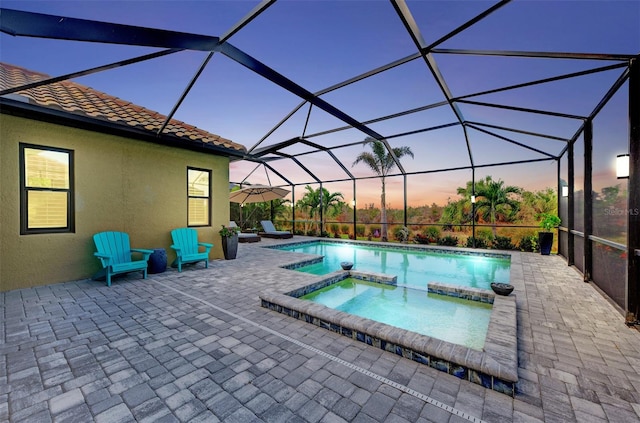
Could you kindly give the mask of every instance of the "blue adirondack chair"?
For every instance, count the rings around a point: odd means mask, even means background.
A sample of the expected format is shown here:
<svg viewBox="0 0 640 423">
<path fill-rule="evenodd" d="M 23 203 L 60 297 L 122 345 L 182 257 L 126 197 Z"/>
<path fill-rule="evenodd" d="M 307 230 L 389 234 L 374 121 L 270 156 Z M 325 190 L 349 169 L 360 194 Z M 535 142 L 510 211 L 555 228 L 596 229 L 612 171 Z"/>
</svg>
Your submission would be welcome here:
<svg viewBox="0 0 640 423">
<path fill-rule="evenodd" d="M 171 231 L 171 234 L 173 242 L 172 249 L 176 250 L 177 257 L 172 265 L 178 267 L 178 271 L 181 272 L 183 264 L 190 263 L 195 263 L 201 261 L 205 261 L 205 267 L 208 268 L 209 252 L 213 245 L 209 243 L 198 242 L 197 231 L 191 228 L 179 228 Z M 204 247 L 205 251 L 200 251 L 200 247 Z"/>
<path fill-rule="evenodd" d="M 111 286 L 111 276 L 113 275 L 138 271 L 142 271 L 144 280 L 147 278 L 147 269 L 149 256 L 153 253 L 153 250 L 143 249 L 131 249 L 128 233 L 111 231 L 98 233 L 93 236 L 97 251 L 93 254 L 101 261 L 106 277 L 107 286 Z M 132 253 L 142 253 L 142 259 L 138 260 L 133 260 Z"/>
</svg>

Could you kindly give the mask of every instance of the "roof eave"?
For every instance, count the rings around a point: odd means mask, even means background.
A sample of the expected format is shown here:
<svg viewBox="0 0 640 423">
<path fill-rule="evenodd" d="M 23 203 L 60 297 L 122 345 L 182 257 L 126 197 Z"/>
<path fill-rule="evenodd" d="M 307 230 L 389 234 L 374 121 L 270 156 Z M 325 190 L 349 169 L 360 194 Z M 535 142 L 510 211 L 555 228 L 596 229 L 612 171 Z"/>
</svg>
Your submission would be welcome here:
<svg viewBox="0 0 640 423">
<path fill-rule="evenodd" d="M 163 134 L 159 135 L 154 132 L 133 127 L 129 127 L 122 124 L 89 117 L 12 99 L 0 97 L 0 113 L 22 117 L 67 126 L 143 141 L 184 149 L 233 158 L 238 158 L 246 156 L 246 147 L 241 150 L 230 149 L 222 146 L 195 140 L 190 140 L 169 134 Z"/>
</svg>

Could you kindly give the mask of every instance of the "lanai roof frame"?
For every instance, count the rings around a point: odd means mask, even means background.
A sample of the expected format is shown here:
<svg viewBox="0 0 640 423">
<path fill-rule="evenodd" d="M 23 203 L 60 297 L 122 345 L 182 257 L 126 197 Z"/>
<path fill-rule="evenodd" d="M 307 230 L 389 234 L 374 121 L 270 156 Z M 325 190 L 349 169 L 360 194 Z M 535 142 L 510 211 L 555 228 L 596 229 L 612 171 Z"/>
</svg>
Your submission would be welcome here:
<svg viewBox="0 0 640 423">
<path fill-rule="evenodd" d="M 558 161 L 567 154 L 571 154 L 571 148 L 580 136 L 592 138 L 592 120 L 623 85 L 629 83 L 630 138 L 631 174 L 629 185 L 629 206 L 631 210 L 640 203 L 640 162 L 638 124 L 638 60 L 640 56 L 637 51 L 629 53 L 597 53 L 544 51 L 464 49 L 441 47 L 446 41 L 464 33 L 514 1 L 504 0 L 494 4 L 429 44 L 425 40 L 415 19 L 409 1 L 391 0 L 391 4 L 414 44 L 416 52 L 316 92 L 311 91 L 229 43 L 228 39 L 240 32 L 256 18 L 272 7 L 274 0 L 261 2 L 220 37 L 131 26 L 2 9 L 2 32 L 13 35 L 108 43 L 145 45 L 163 49 L 156 52 L 54 77 L 47 81 L 38 82 L 35 86 L 105 71 L 169 55 L 185 50 L 205 51 L 208 55 L 167 116 L 167 122 L 180 107 L 214 53 L 221 53 L 302 99 L 299 109 L 306 104 L 319 108 L 365 134 L 382 141 L 391 152 L 390 140 L 415 132 L 434 130 L 438 125 L 392 134 L 379 133 L 368 126 L 372 123 L 411 113 L 415 108 L 363 121 L 354 118 L 348 113 L 321 98 L 325 94 L 421 58 L 442 91 L 444 101 L 426 104 L 422 108 L 450 107 L 458 122 L 441 123 L 441 127 L 460 126 L 467 148 L 469 166 L 438 169 L 424 169 L 424 173 L 457 169 L 474 169 L 543 160 Z M 457 96 L 452 93 L 434 55 L 446 55 L 564 60 L 604 61 L 612 64 L 529 81 Z M 587 115 L 489 102 L 476 98 L 483 95 L 621 69 L 616 80 Z M 573 135 L 565 138 L 556 134 L 466 118 L 460 108 L 469 105 L 524 113 L 545 115 L 577 121 Z M 506 142 L 539 153 L 545 157 L 522 161 L 497 161 L 493 163 L 476 163 L 469 140 L 468 127 Z M 262 156 L 250 154 L 274 131 L 270 131 L 248 153 L 240 158 L 263 164 L 293 186 L 303 182 L 290 180 L 271 166 L 274 160 L 289 160 L 303 167 L 298 157 L 312 152 L 289 154 L 272 148 L 269 155 Z M 337 128 L 307 134 L 308 117 L 297 142 L 326 153 L 347 173 L 349 180 L 363 179 L 355 177 L 332 150 L 363 142 L 353 142 L 329 148 L 310 138 L 341 129 Z M 529 135 L 566 143 L 560 154 L 533 148 L 525 143 L 497 133 L 493 130 L 509 131 L 515 134 Z M 628 231 L 630 235 L 627 248 L 631 258 L 640 255 L 640 225 L 636 216 L 630 214 Z M 640 305 L 636 285 L 631 296 L 630 308 L 636 319 Z M 630 258 L 628 278 L 631 282 L 640 273 L 639 264 Z M 398 176 L 406 176 L 416 172 L 407 172 L 395 157 L 398 167 Z M 315 182 L 324 182 L 310 170 L 305 170 Z M 26 87 L 21 86 L 2 91 L 0 96 Z M 589 247 L 591 234 L 586 233 L 585 246 Z M 574 230 L 569 222 L 568 231 Z"/>
</svg>

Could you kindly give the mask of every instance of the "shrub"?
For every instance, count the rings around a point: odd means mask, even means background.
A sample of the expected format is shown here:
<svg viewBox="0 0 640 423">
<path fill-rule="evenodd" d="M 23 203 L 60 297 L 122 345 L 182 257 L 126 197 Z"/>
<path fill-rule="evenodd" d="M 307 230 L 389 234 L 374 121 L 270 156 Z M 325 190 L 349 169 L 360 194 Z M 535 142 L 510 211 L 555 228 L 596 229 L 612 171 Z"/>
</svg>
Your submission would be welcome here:
<svg viewBox="0 0 640 423">
<path fill-rule="evenodd" d="M 493 233 L 491 229 L 487 228 L 478 228 L 476 231 L 476 238 L 480 238 L 488 241 L 492 241 L 493 239 Z"/>
<path fill-rule="evenodd" d="M 519 248 L 521 251 L 528 252 L 537 252 L 539 248 L 538 243 L 538 239 L 537 237 L 533 235 L 528 235 L 530 236 L 523 236 L 520 241 L 519 244 Z"/>
<path fill-rule="evenodd" d="M 321 231 L 320 236 L 323 237 L 328 238 L 330 236 L 329 232 L 325 231 Z M 338 235 L 337 232 L 336 235 Z"/>
<path fill-rule="evenodd" d="M 511 241 L 511 237 L 501 236 L 496 236 L 494 240 L 493 239 L 492 247 L 495 249 L 507 250 L 511 250 L 515 248 L 515 247 Z"/>
<path fill-rule="evenodd" d="M 315 229 L 311 229 L 306 232 L 307 237 L 308 236 L 317 236 L 316 230 Z"/>
<path fill-rule="evenodd" d="M 305 232 L 301 229 L 297 229 L 294 231 L 294 235 L 301 235 L 299 236 L 305 235 Z"/>
<path fill-rule="evenodd" d="M 440 238 L 437 243 L 442 246 L 457 246 L 458 242 L 458 238 L 450 235 L 446 235 L 446 236 Z"/>
<path fill-rule="evenodd" d="M 334 234 L 338 234 L 340 228 L 338 224 L 337 224 L 334 223 L 329 225 L 330 232 Z"/>
<path fill-rule="evenodd" d="M 434 226 L 429 226 L 431 227 L 427 227 L 423 232 L 423 235 L 427 237 L 429 239 L 428 243 L 437 243 L 441 236 L 441 232 L 439 227 Z"/>
<path fill-rule="evenodd" d="M 341 238 L 341 235 L 339 233 L 335 233 L 334 232 L 333 237 L 337 239 L 340 238 Z"/>
<path fill-rule="evenodd" d="M 381 235 L 381 228 L 378 226 L 370 226 L 369 232 L 371 237 L 380 237 Z"/>
<path fill-rule="evenodd" d="M 356 236 L 360 237 L 364 237 L 365 233 L 365 225 L 356 225 Z"/>
<path fill-rule="evenodd" d="M 430 243 L 430 239 L 426 236 L 420 233 L 417 233 L 414 238 L 414 241 L 419 244 L 428 244 Z"/>
<path fill-rule="evenodd" d="M 476 248 L 481 248 L 486 249 L 488 246 L 487 240 L 482 238 L 475 238 L 475 244 Z M 474 247 L 473 246 L 474 237 L 469 237 L 468 239 L 467 237 L 466 247 L 470 248 Z"/>
<path fill-rule="evenodd" d="M 401 226 L 397 226 L 393 228 L 393 238 L 397 240 L 403 242 L 408 240 L 410 235 L 410 231 L 407 227 Z"/>
<path fill-rule="evenodd" d="M 349 234 L 350 232 L 350 225 L 344 224 L 340 225 L 341 233 L 345 234 Z"/>
</svg>

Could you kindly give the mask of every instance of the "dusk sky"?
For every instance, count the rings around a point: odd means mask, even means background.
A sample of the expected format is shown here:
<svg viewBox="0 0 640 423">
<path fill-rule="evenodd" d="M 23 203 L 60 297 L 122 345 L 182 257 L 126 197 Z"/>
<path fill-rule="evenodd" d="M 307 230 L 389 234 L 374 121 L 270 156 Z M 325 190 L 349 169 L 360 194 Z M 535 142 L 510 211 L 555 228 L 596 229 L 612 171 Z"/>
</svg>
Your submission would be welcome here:
<svg viewBox="0 0 640 423">
<path fill-rule="evenodd" d="M 390 1 L 277 1 L 228 42 L 313 93 L 415 53 L 416 48 Z M 436 48 L 557 52 L 640 54 L 640 1 L 605 1 L 512 1 L 476 25 L 447 40 Z M 216 53 L 174 117 L 252 148 L 302 100 L 223 55 Z M 2 1 L 3 8 L 218 36 L 222 35 L 259 3 L 255 1 Z M 443 101 L 445 97 L 421 58 L 324 95 L 320 98 L 361 122 Z M 184 52 L 75 79 L 74 81 L 168 115 L 207 54 L 203 52 Z M 488 57 L 471 55 L 433 54 L 435 60 L 454 97 L 618 63 L 614 61 Z M 446 106 L 368 125 L 387 138 L 392 146 L 410 146 L 416 157 L 401 160 L 408 173 L 468 166 L 470 161 L 461 126 L 397 137 L 393 135 L 458 121 L 451 108 Z M 152 48 L 17 37 L 0 34 L 0 61 L 56 76 L 158 51 Z M 582 77 L 471 98 L 470 100 L 587 116 L 623 71 L 623 67 Z M 616 183 L 612 165 L 615 155 L 626 152 L 628 139 L 628 84 L 624 85 L 595 121 L 595 188 Z M 427 45 L 432 43 L 497 2 L 475 1 L 406 1 L 408 7 Z M 582 121 L 465 104 L 459 104 L 464 119 L 570 139 Z M 443 203 L 456 197 L 456 188 L 471 179 L 471 170 L 408 176 L 408 200 L 411 205 Z M 532 190 L 556 185 L 556 161 L 546 161 L 533 164 L 476 169 L 476 180 L 487 175 Z M 263 147 L 295 137 L 342 127 L 344 123 L 317 108 L 303 107 L 258 146 Z M 541 158 L 545 155 L 505 142 L 476 130 L 468 129 L 473 157 L 476 165 Z M 348 177 L 324 152 L 300 156 L 300 161 L 322 180 L 344 179 Z M 565 142 L 496 130 L 498 134 L 556 156 L 563 149 Z M 351 129 L 308 138 L 314 143 L 331 146 L 362 141 L 367 135 Z M 363 166 L 350 166 L 364 147 L 358 145 L 333 151 L 356 177 L 373 175 Z M 379 203 L 379 180 L 357 183 L 357 204 Z M 313 182 L 312 177 L 287 160 L 272 165 L 294 183 Z M 389 180 L 388 197 L 391 207 L 402 207 L 402 177 Z M 246 179 L 252 183 L 285 184 L 279 177 L 260 168 Z M 231 164 L 230 181 L 241 181 L 253 170 L 256 164 L 241 162 Z M 349 202 L 353 195 L 351 181 L 324 185 L 331 191 L 341 191 Z M 310 150 L 306 146 L 292 146 L 285 150 L 289 155 Z M 304 186 L 296 188 L 296 200 L 303 195 Z"/>
</svg>

